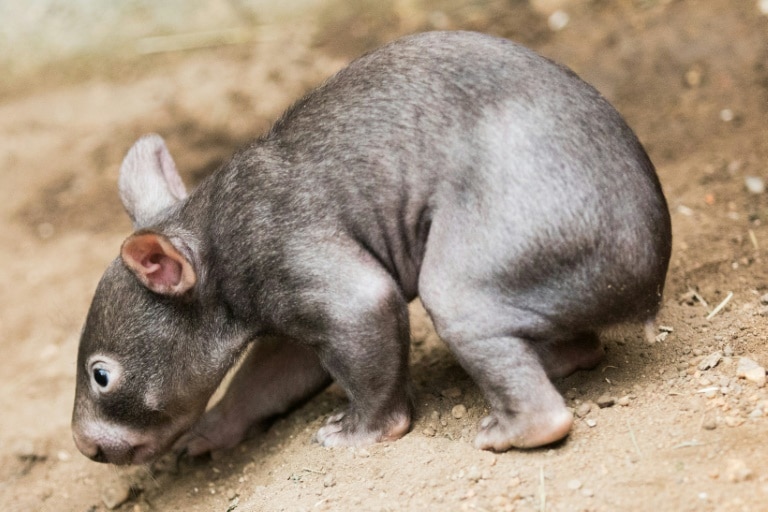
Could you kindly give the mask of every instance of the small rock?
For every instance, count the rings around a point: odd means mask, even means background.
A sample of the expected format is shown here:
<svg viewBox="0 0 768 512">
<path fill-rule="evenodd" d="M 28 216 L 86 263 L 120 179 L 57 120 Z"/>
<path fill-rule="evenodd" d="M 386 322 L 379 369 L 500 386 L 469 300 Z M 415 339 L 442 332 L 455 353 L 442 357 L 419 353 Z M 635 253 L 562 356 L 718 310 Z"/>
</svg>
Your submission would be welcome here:
<svg viewBox="0 0 768 512">
<path fill-rule="evenodd" d="M 427 427 L 422 430 L 423 434 L 430 437 L 434 437 L 436 434 L 436 429 L 432 427 Z"/>
<path fill-rule="evenodd" d="M 575 411 L 575 415 L 580 418 L 583 418 L 588 415 L 591 410 L 592 407 L 590 402 L 583 402 Z"/>
<path fill-rule="evenodd" d="M 454 399 L 458 398 L 462 396 L 462 390 L 457 387 L 453 387 L 442 390 L 440 393 L 442 397 Z"/>
<path fill-rule="evenodd" d="M 725 471 L 725 479 L 730 482 L 735 483 L 742 482 L 750 479 L 754 475 L 751 469 L 747 467 L 746 463 L 740 459 L 730 459 L 727 464 L 727 467 Z"/>
<path fill-rule="evenodd" d="M 711 417 L 705 419 L 702 424 L 702 428 L 706 430 L 712 430 L 716 429 L 717 425 L 716 419 Z"/>
<path fill-rule="evenodd" d="M 591 489 L 585 488 L 581 490 L 581 494 L 586 497 L 593 497 L 594 495 L 594 491 Z"/>
<path fill-rule="evenodd" d="M 616 402 L 616 398 L 608 395 L 609 394 L 604 394 L 599 397 L 596 402 L 599 408 L 605 408 L 612 407 Z"/>
<path fill-rule="evenodd" d="M 759 387 L 764 387 L 766 383 L 766 370 L 756 362 L 746 357 L 741 357 L 738 363 L 736 373 L 737 377 L 742 378 L 754 383 Z"/>
<path fill-rule="evenodd" d="M 728 108 L 725 108 L 720 111 L 720 115 L 719 116 L 722 122 L 730 122 L 734 120 L 735 118 L 735 114 L 732 109 Z"/>
<path fill-rule="evenodd" d="M 660 332 L 665 332 L 670 333 L 674 332 L 674 328 L 670 326 L 668 326 L 660 325 L 658 328 Z"/>
<path fill-rule="evenodd" d="M 462 404 L 461 404 L 454 406 L 451 411 L 452 416 L 456 419 L 460 419 L 464 417 L 466 415 L 467 411 L 466 407 Z"/>
<path fill-rule="evenodd" d="M 586 419 L 585 422 L 590 428 L 594 428 L 597 424 L 597 422 L 593 419 Z"/>
<path fill-rule="evenodd" d="M 570 490 L 578 490 L 582 487 L 582 483 L 580 480 L 576 479 L 572 479 L 567 482 L 567 488 Z"/>
<path fill-rule="evenodd" d="M 553 31 L 559 31 L 566 27 L 570 21 L 570 17 L 568 13 L 562 10 L 557 10 L 550 15 L 547 20 L 549 28 Z"/>
<path fill-rule="evenodd" d="M 730 358 L 734 355 L 733 348 L 731 345 L 726 345 L 723 350 L 723 354 L 725 358 Z"/>
<path fill-rule="evenodd" d="M 630 405 L 630 397 L 627 395 L 624 396 L 618 399 L 617 404 L 621 406 L 625 407 Z"/>
<path fill-rule="evenodd" d="M 11 450 L 16 457 L 24 461 L 36 461 L 43 460 L 47 457 L 38 451 L 33 441 L 29 440 L 20 440 L 14 443 Z"/>
<path fill-rule="evenodd" d="M 768 292 L 760 297 L 760 302 L 765 305 L 768 305 Z"/>
<path fill-rule="evenodd" d="M 704 371 L 716 367 L 722 358 L 722 352 L 716 351 L 703 359 L 698 365 L 698 370 Z"/>
<path fill-rule="evenodd" d="M 701 85 L 703 76 L 703 68 L 699 65 L 694 65 L 685 72 L 684 77 L 685 83 L 688 87 L 693 88 L 699 87 Z"/>
<path fill-rule="evenodd" d="M 102 489 L 101 498 L 103 503 L 110 511 L 115 509 L 130 499 L 131 491 L 131 485 L 125 482 L 118 482 L 103 490 Z"/>
<path fill-rule="evenodd" d="M 482 477 L 482 476 L 481 472 L 477 466 L 471 466 L 468 470 L 466 476 L 468 480 L 475 482 L 479 481 Z"/>
<path fill-rule="evenodd" d="M 336 485 L 336 481 L 334 476 L 331 474 L 327 474 L 323 480 L 323 487 L 328 488 L 332 487 Z"/>
<path fill-rule="evenodd" d="M 755 176 L 747 176 L 744 180 L 745 186 L 748 192 L 752 194 L 759 195 L 765 192 L 765 185 L 764 181 L 761 177 Z"/>
<path fill-rule="evenodd" d="M 655 336 L 654 340 L 656 343 L 660 343 L 666 340 L 666 339 L 669 335 L 669 333 L 667 332 L 662 332 Z"/>
</svg>

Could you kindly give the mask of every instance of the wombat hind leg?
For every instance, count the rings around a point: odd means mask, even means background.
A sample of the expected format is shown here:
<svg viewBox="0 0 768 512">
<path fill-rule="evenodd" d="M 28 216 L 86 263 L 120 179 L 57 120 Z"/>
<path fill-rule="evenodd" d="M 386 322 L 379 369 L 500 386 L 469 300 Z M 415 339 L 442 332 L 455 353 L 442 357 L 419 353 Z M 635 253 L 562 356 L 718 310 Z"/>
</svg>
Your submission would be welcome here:
<svg viewBox="0 0 768 512">
<path fill-rule="evenodd" d="M 552 443 L 566 436 L 571 428 L 573 418 L 562 397 L 552 384 L 538 355 L 528 340 L 511 336 L 467 341 L 463 338 L 452 337 L 450 332 L 444 338 L 462 365 L 478 384 L 492 409 L 491 414 L 482 421 L 475 443 L 478 448 L 501 451 L 513 448 L 531 448 Z"/>
<path fill-rule="evenodd" d="M 596 332 L 592 331 L 585 331 L 568 338 L 552 342 L 531 343 L 531 347 L 536 351 L 545 370 L 550 379 L 565 377 L 579 370 L 587 370 L 595 368 L 602 360 L 605 354 L 604 348 Z"/>
</svg>

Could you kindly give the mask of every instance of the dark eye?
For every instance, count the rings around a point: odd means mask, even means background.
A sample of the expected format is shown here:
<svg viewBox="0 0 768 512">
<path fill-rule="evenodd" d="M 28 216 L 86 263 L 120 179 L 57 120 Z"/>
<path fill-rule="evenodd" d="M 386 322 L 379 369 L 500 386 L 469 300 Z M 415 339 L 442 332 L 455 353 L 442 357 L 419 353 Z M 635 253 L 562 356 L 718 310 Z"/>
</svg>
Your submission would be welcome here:
<svg viewBox="0 0 768 512">
<path fill-rule="evenodd" d="M 109 371 L 99 368 L 93 370 L 93 377 L 95 382 L 102 388 L 106 387 L 109 383 Z"/>
</svg>

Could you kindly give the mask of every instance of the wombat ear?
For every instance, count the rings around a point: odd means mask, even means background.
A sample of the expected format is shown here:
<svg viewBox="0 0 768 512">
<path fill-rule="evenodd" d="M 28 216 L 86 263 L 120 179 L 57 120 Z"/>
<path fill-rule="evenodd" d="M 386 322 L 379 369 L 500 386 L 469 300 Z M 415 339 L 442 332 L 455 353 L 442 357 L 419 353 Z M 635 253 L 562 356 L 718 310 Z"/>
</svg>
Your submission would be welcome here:
<svg viewBox="0 0 768 512">
<path fill-rule="evenodd" d="M 118 185 L 121 200 L 135 227 L 138 228 L 148 226 L 159 212 L 188 196 L 185 187 L 178 173 L 174 162 L 162 138 L 154 133 L 142 137 L 133 145 L 123 160 L 120 170 Z"/>
<path fill-rule="evenodd" d="M 168 238 L 163 235 L 151 232 L 140 232 L 132 235 L 126 239 L 121 248 L 121 256 L 123 261 L 145 287 L 161 295 L 179 296 L 191 289 L 197 281 L 197 276 L 191 262 Z"/>
</svg>

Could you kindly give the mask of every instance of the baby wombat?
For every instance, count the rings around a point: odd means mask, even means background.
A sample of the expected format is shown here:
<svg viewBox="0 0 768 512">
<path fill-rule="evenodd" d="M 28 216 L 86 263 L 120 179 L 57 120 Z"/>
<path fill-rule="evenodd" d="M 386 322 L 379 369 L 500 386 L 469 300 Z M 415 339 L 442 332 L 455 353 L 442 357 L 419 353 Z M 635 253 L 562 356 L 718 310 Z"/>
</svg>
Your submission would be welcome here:
<svg viewBox="0 0 768 512">
<path fill-rule="evenodd" d="M 124 464 L 148 462 L 175 445 L 194 454 L 237 445 L 251 425 L 283 412 L 335 380 L 349 395 L 349 408 L 330 418 L 315 436 L 322 445 L 358 445 L 399 438 L 409 430 L 411 415 L 408 368 L 409 338 L 408 302 L 419 295 L 439 334 L 483 392 L 492 412 L 481 422 L 475 445 L 492 450 L 541 446 L 565 437 L 573 418 L 550 379 L 596 365 L 603 353 L 597 330 L 618 322 L 651 322 L 659 307 L 672 244 L 669 213 L 654 168 L 633 132 L 600 94 L 570 71 L 510 41 L 469 32 L 432 32 L 401 39 L 358 59 L 292 106 L 266 134 L 239 152 L 188 195 L 160 136 L 144 136 L 130 149 L 120 169 L 119 192 L 135 228 L 100 281 L 86 321 L 79 348 L 73 430 L 78 449 L 96 461 Z M 246 348 L 250 348 L 221 403 L 204 414 L 209 397 Z"/>
</svg>

